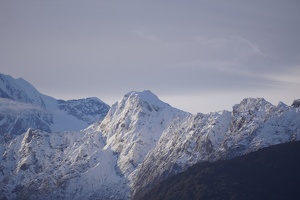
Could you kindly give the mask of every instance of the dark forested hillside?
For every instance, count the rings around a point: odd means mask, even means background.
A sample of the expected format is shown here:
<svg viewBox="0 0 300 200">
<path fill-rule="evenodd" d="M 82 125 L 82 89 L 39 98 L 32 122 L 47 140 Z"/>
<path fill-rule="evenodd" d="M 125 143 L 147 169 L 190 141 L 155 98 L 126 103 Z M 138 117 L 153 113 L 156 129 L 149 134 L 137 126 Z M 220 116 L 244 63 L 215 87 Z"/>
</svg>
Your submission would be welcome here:
<svg viewBox="0 0 300 200">
<path fill-rule="evenodd" d="M 212 163 L 207 162 L 194 165 L 184 172 L 168 179 L 157 186 L 145 194 L 141 191 L 134 199 L 146 199 L 150 200 L 163 199 L 176 200 L 193 199 L 214 200 L 229 199 L 233 200 L 238 199 L 247 199 L 251 200 L 266 199 L 300 199 L 300 142 L 294 142 L 277 145 L 262 149 L 256 152 L 230 160 L 219 161 Z"/>
</svg>

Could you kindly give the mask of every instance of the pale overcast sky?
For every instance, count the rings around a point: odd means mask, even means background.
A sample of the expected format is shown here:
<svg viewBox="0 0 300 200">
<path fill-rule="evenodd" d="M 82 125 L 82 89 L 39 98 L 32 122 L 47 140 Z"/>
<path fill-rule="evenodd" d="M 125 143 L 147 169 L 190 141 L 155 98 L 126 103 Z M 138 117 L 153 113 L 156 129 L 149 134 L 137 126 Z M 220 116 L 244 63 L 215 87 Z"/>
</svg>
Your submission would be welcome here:
<svg viewBox="0 0 300 200">
<path fill-rule="evenodd" d="M 300 0 L 166 0 L 162 1 L 124 0 L 120 1 L 114 0 L 25 0 L 0 0 L 0 72 L 15 77 L 22 77 L 31 83 L 41 92 L 56 98 L 67 99 L 95 96 L 111 105 L 128 92 L 149 89 L 164 101 L 177 108 L 194 113 L 201 112 L 205 113 L 224 109 L 231 110 L 232 106 L 246 97 L 263 97 L 274 104 L 280 101 L 290 105 L 294 99 L 300 98 L 299 90 L 300 86 Z"/>
</svg>

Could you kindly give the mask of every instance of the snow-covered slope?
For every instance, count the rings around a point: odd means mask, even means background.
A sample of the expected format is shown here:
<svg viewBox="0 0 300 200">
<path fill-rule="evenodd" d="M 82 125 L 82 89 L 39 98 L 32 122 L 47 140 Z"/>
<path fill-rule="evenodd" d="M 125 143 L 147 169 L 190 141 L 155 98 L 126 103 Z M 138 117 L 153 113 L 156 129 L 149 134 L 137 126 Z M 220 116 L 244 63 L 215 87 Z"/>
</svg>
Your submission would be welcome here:
<svg viewBox="0 0 300 200">
<path fill-rule="evenodd" d="M 104 144 L 101 134 L 91 133 L 87 130 L 79 132 L 54 133 L 50 134 L 36 130 L 29 129 L 26 133 L 18 136 L 9 142 L 4 150 L 0 166 L 1 171 L 0 182 L 1 193 L 0 198 L 15 199 L 117 199 L 124 196 L 129 190 L 126 186 L 125 179 L 117 173 L 115 166 L 117 157 L 109 150 L 103 150 Z"/>
<path fill-rule="evenodd" d="M 17 135 L 25 132 L 29 128 L 36 128 L 47 132 L 73 130 L 80 130 L 95 122 L 100 121 L 105 117 L 109 109 L 109 106 L 97 98 L 91 98 L 65 101 L 63 100 L 57 100 L 51 97 L 39 93 L 33 86 L 23 79 L 19 78 L 15 79 L 7 75 L 0 74 L 0 135 L 7 134 L 12 134 Z"/>
<path fill-rule="evenodd" d="M 251 152 L 267 146 L 296 140 L 300 140 L 300 109 L 280 103 L 276 106 L 260 98 L 248 98 L 233 107 L 233 112 L 223 111 L 206 114 L 199 113 L 195 115 L 176 109 L 161 101 L 150 90 L 142 92 L 130 92 L 122 99 L 113 105 L 101 123 L 92 124 L 89 128 L 78 132 L 50 133 L 30 129 L 25 133 L 12 139 L 0 138 L 0 198 L 17 199 L 130 199 L 135 195 L 139 195 L 159 182 L 173 175 L 185 170 L 192 165 L 199 162 L 231 158 Z"/>
</svg>

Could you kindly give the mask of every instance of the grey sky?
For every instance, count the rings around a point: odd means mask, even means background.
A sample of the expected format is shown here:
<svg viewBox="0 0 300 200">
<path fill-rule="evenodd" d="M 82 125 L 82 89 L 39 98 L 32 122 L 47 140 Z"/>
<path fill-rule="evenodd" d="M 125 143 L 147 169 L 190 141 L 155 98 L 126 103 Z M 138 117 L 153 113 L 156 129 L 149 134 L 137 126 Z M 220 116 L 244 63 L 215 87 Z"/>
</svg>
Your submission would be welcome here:
<svg viewBox="0 0 300 200">
<path fill-rule="evenodd" d="M 100 1 L 63 0 L 59 1 L 33 0 L 20 1 L 0 0 L 0 72 L 15 77 L 22 77 L 30 82 L 41 92 L 59 98 L 66 99 L 96 96 L 111 105 L 129 91 L 149 89 L 162 99 L 173 106 L 193 113 L 214 111 L 224 109 L 230 110 L 232 105 L 247 97 L 263 97 L 275 104 L 280 100 L 290 105 L 294 99 L 299 98 L 300 72 L 300 0 L 227 0 L 207 0 L 125 1 Z"/>
</svg>

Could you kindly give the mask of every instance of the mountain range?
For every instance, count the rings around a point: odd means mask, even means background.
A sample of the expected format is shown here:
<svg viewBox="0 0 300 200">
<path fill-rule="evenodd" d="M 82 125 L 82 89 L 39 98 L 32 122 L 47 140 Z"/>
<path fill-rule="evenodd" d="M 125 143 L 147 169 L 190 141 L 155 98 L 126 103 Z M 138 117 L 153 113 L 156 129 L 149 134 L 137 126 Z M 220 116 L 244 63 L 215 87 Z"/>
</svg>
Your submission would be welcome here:
<svg viewBox="0 0 300 200">
<path fill-rule="evenodd" d="M 177 109 L 162 101 L 149 90 L 128 93 L 108 110 L 108 106 L 100 100 L 93 98 L 65 101 L 52 98 L 41 94 L 28 83 L 22 79 L 14 79 L 6 75 L 0 75 L 0 81 L 1 106 L 0 113 L 1 136 L 0 143 L 0 199 L 139 199 L 159 183 L 187 170 L 195 164 L 223 160 L 228 160 L 257 151 L 265 147 L 300 140 L 300 111 L 297 99 L 291 107 L 281 102 L 277 105 L 273 105 L 262 98 L 246 98 L 234 106 L 232 111 L 222 111 L 205 114 L 201 113 L 193 114 Z"/>
</svg>

